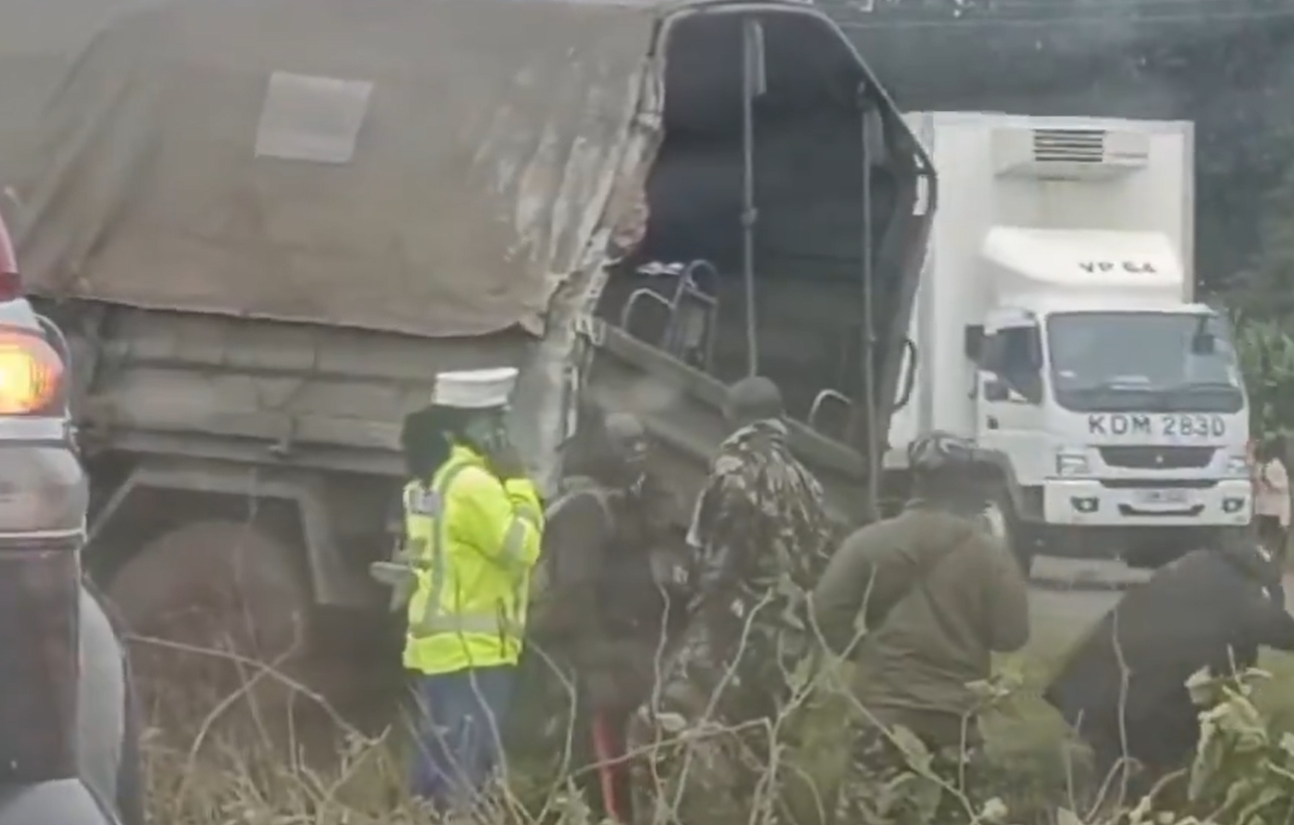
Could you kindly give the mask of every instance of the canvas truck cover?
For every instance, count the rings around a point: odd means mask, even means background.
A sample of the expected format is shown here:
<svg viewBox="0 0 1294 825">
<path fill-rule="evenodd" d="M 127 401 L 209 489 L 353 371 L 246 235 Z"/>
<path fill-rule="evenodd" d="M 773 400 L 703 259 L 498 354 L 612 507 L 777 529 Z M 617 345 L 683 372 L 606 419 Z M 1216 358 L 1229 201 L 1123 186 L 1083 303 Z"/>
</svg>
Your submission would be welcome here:
<svg viewBox="0 0 1294 825">
<path fill-rule="evenodd" d="M 618 173 L 646 73 L 657 14 L 652 6 L 530 0 L 206 0 L 174 3 L 121 17 L 89 43 L 40 120 L 31 168 L 18 191 L 25 207 L 18 240 L 28 281 L 37 295 L 85 297 L 135 306 L 340 325 L 437 337 L 481 335 L 520 324 L 538 333 L 549 296 L 564 277 L 576 270 L 602 215 Z"/>
<path fill-rule="evenodd" d="M 0 103 L 4 107 L 0 120 L 0 184 L 11 185 L 15 171 L 22 168 L 16 153 L 22 144 L 30 140 L 29 130 L 33 128 L 49 95 L 55 90 L 74 58 L 108 20 L 127 10 L 143 7 L 153 0 L 0 0 Z"/>
</svg>

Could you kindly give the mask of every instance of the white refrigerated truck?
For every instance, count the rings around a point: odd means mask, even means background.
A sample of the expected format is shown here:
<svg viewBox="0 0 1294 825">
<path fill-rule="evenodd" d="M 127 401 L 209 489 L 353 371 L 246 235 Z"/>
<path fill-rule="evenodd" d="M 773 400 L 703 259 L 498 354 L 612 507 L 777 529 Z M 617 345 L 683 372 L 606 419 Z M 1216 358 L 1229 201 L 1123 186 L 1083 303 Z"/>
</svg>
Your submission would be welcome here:
<svg viewBox="0 0 1294 825">
<path fill-rule="evenodd" d="M 1247 471 L 1248 403 L 1225 318 L 1193 297 L 1193 126 L 1187 122 L 1012 116 L 1007 114 L 935 112 L 907 116 L 933 159 L 940 183 L 939 202 L 912 323 L 916 362 L 909 402 L 892 419 L 886 465 L 890 477 L 903 477 L 907 443 L 920 433 L 938 429 L 973 437 L 984 453 L 985 484 L 992 488 L 987 518 L 1028 570 L 1035 555 L 1116 557 L 1138 566 L 1154 565 L 1250 522 L 1251 485 Z"/>
</svg>

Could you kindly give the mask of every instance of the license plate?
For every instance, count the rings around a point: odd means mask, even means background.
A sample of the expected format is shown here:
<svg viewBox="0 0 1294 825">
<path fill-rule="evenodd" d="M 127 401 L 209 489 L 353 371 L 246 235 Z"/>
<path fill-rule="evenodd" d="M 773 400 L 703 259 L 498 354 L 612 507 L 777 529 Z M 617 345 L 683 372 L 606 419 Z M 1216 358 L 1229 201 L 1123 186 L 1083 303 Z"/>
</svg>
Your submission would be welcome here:
<svg viewBox="0 0 1294 825">
<path fill-rule="evenodd" d="M 1137 492 L 1138 503 L 1156 505 L 1183 504 L 1189 503 L 1189 496 L 1187 491 L 1170 489 L 1171 490 L 1149 490 Z"/>
</svg>

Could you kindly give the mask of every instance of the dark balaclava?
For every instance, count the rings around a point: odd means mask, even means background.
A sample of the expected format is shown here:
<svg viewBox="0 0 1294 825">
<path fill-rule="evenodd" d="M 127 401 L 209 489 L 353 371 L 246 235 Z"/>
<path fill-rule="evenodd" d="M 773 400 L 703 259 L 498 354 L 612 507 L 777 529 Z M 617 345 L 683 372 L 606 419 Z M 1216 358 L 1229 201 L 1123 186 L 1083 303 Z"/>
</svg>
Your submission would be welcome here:
<svg viewBox="0 0 1294 825">
<path fill-rule="evenodd" d="M 454 411 L 453 423 L 449 431 L 451 439 L 455 442 L 467 445 L 483 455 L 488 456 L 498 455 L 510 449 L 511 442 L 507 426 L 505 406 L 485 409 L 459 409 Z"/>
<path fill-rule="evenodd" d="M 649 447 L 646 431 L 640 420 L 634 415 L 627 413 L 613 413 L 607 416 L 604 426 L 608 458 L 614 469 L 615 481 L 619 486 L 635 487 L 645 474 Z"/>
<path fill-rule="evenodd" d="M 456 443 L 468 446 L 486 456 L 496 455 L 507 447 L 509 440 L 504 407 L 484 409 L 468 409 L 434 405 L 406 416 L 401 435 L 401 444 L 409 473 L 412 477 L 428 481 L 438 468 L 448 459 L 451 447 Z"/>
<path fill-rule="evenodd" d="M 448 458 L 450 446 L 448 435 L 452 421 L 452 411 L 442 407 L 428 407 L 406 416 L 401 433 L 401 445 L 408 473 L 412 478 L 428 483 L 438 467 Z"/>
</svg>

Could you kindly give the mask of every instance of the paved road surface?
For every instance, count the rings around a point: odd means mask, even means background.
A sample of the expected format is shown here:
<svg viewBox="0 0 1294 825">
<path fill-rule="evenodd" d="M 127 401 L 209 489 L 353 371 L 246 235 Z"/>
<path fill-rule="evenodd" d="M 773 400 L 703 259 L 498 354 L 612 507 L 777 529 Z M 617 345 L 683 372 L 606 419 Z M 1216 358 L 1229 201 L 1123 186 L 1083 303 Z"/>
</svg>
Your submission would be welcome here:
<svg viewBox="0 0 1294 825">
<path fill-rule="evenodd" d="M 1078 635 L 1113 606 L 1126 588 L 1148 579 L 1149 572 L 1131 569 L 1121 563 L 1084 561 L 1040 558 L 1036 561 L 1030 588 L 1031 609 L 1034 626 L 1060 630 L 1066 635 Z M 1294 594 L 1294 577 L 1286 576 L 1286 591 Z"/>
<path fill-rule="evenodd" d="M 1030 591 L 1033 623 L 1035 627 L 1063 629 L 1066 635 L 1077 635 L 1116 604 L 1125 589 L 1146 579 L 1149 572 L 1131 569 L 1122 563 L 1102 561 L 1081 561 L 1041 558 L 1035 562 Z"/>
</svg>

